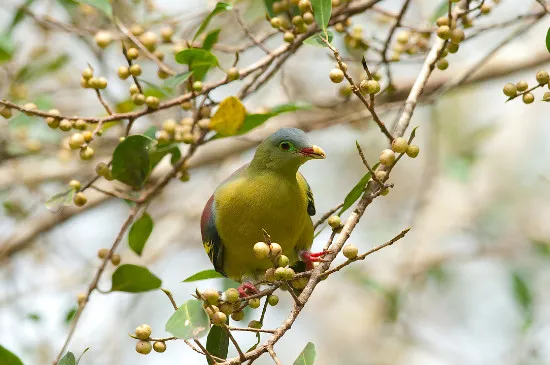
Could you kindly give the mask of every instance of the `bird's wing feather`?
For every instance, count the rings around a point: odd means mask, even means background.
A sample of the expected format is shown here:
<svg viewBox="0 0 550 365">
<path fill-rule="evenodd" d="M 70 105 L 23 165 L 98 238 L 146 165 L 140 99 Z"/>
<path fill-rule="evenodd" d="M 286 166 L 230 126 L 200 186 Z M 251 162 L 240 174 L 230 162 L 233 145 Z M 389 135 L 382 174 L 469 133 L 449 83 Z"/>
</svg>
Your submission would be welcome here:
<svg viewBox="0 0 550 365">
<path fill-rule="evenodd" d="M 315 204 L 312 191 L 307 181 L 299 171 L 297 175 L 298 177 L 298 181 L 300 185 L 305 191 L 308 200 L 307 211 L 310 216 L 316 215 L 316 211 Z"/>
<path fill-rule="evenodd" d="M 212 195 L 204 208 L 201 218 L 201 230 L 204 248 L 216 271 L 217 271 L 224 275 L 223 266 L 223 262 L 224 246 L 216 227 L 215 218 L 215 208 L 214 195 Z"/>
</svg>

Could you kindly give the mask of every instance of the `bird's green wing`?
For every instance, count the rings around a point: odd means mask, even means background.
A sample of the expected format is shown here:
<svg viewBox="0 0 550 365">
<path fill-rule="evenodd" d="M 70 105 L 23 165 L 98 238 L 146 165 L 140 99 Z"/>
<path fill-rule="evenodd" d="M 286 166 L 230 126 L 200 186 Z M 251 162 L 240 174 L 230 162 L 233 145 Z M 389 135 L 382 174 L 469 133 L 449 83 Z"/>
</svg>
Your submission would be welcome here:
<svg viewBox="0 0 550 365">
<path fill-rule="evenodd" d="M 307 181 L 299 171 L 297 175 L 297 176 L 300 187 L 304 190 L 308 201 L 307 209 L 308 215 L 312 216 L 316 214 L 316 211 L 315 204 L 312 191 Z"/>
<path fill-rule="evenodd" d="M 220 236 L 217 230 L 215 220 L 215 207 L 214 196 L 213 194 L 207 203 L 203 211 L 201 218 L 201 230 L 204 248 L 216 271 L 226 276 L 223 270 L 223 259 L 224 247 Z"/>
</svg>

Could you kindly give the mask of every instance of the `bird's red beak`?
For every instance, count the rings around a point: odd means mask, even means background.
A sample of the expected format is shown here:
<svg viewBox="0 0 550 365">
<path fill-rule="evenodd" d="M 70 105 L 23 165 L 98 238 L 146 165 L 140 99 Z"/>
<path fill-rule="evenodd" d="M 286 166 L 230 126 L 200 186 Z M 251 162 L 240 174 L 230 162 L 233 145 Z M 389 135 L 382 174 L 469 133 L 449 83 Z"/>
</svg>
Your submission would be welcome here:
<svg viewBox="0 0 550 365">
<path fill-rule="evenodd" d="M 300 151 L 301 154 L 314 159 L 322 159 L 326 158 L 326 155 L 322 148 L 319 147 L 315 145 L 314 145 L 310 147 L 302 148 Z"/>
</svg>

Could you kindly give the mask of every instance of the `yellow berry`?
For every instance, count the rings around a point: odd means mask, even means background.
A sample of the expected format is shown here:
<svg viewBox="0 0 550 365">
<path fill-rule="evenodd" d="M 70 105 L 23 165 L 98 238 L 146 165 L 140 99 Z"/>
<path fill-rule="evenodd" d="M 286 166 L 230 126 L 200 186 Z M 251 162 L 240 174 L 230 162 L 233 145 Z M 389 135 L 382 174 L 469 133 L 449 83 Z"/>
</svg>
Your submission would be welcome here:
<svg viewBox="0 0 550 365">
<path fill-rule="evenodd" d="M 382 151 L 382 152 L 379 159 L 380 163 L 385 166 L 392 166 L 395 160 L 395 154 L 392 150 L 388 149 L 386 149 Z"/>
<path fill-rule="evenodd" d="M 240 310 L 240 311 L 233 312 L 231 315 L 231 318 L 236 321 L 242 321 L 240 320 L 244 319 L 245 314 L 244 311 Z"/>
<path fill-rule="evenodd" d="M 214 305 L 218 303 L 219 299 L 219 293 L 217 290 L 213 289 L 206 289 L 202 294 L 203 297 L 209 304 Z"/>
<path fill-rule="evenodd" d="M 166 346 L 165 342 L 161 341 L 157 341 L 153 343 L 153 348 L 155 352 L 162 353 L 166 351 Z"/>
<path fill-rule="evenodd" d="M 284 41 L 288 43 L 292 43 L 294 41 L 295 37 L 295 36 L 292 32 L 288 31 L 286 32 L 285 32 L 283 37 Z"/>
<path fill-rule="evenodd" d="M 89 160 L 92 158 L 93 158 L 95 152 L 94 151 L 90 146 L 85 146 L 81 148 L 80 151 L 79 155 L 82 160 Z"/>
<path fill-rule="evenodd" d="M 337 68 L 335 68 L 330 71 L 329 76 L 330 80 L 334 83 L 339 83 L 343 81 L 344 79 L 344 73 L 341 69 Z"/>
<path fill-rule="evenodd" d="M 139 38 L 140 42 L 151 52 L 155 50 L 158 40 L 157 36 L 155 33 L 151 32 L 144 32 Z"/>
<path fill-rule="evenodd" d="M 522 92 L 528 89 L 529 87 L 527 82 L 523 80 L 520 80 L 520 81 L 516 83 L 517 91 Z M 514 95 L 515 97 L 515 94 Z"/>
<path fill-rule="evenodd" d="M 99 249 L 97 254 L 98 258 L 103 259 L 107 258 L 110 252 L 110 250 L 106 248 L 102 248 L 100 249 Z"/>
<path fill-rule="evenodd" d="M 124 66 L 120 66 L 117 71 L 117 73 L 120 79 L 124 80 L 128 78 L 130 74 L 129 69 L 128 67 Z"/>
<path fill-rule="evenodd" d="M 81 188 L 81 184 L 80 181 L 72 179 L 69 183 L 69 187 L 75 190 L 79 190 Z"/>
<path fill-rule="evenodd" d="M 267 299 L 268 303 L 272 306 L 276 306 L 277 305 L 279 301 L 279 297 L 276 295 L 269 295 Z"/>
<path fill-rule="evenodd" d="M 531 93 L 524 93 L 522 99 L 525 104 L 532 104 L 530 103 L 534 102 L 534 95 Z"/>
<path fill-rule="evenodd" d="M 259 307 L 261 303 L 259 298 L 255 298 L 248 300 L 248 304 L 250 308 L 255 309 Z"/>
<path fill-rule="evenodd" d="M 152 109 L 158 109 L 160 102 L 160 101 L 157 97 L 153 96 L 147 96 L 145 100 L 146 105 Z"/>
<path fill-rule="evenodd" d="M 280 245 L 277 243 L 271 243 L 270 246 L 270 253 L 272 257 L 277 257 L 282 253 L 282 249 Z"/>
<path fill-rule="evenodd" d="M 408 144 L 406 139 L 401 137 L 396 137 L 392 142 L 391 146 L 393 151 L 397 153 L 405 153 L 408 147 Z"/>
<path fill-rule="evenodd" d="M 450 39 L 449 38 L 451 33 L 450 32 L 450 27 L 446 25 L 442 25 L 437 28 L 437 33 L 438 37 L 444 40 Z"/>
<path fill-rule="evenodd" d="M 129 71 L 132 76 L 140 76 L 142 72 L 141 66 L 138 64 L 132 64 L 134 65 L 130 66 Z"/>
<path fill-rule="evenodd" d="M 333 215 L 328 218 L 328 223 L 331 228 L 336 229 L 334 228 L 339 228 L 341 225 L 341 221 L 340 217 L 336 215 Z"/>
<path fill-rule="evenodd" d="M 112 36 L 108 31 L 104 31 L 100 30 L 102 31 L 97 32 L 94 37 L 96 44 L 101 48 L 105 48 L 113 41 Z"/>
<path fill-rule="evenodd" d="M 238 290 L 234 288 L 230 288 L 225 291 L 225 300 L 230 303 L 234 303 L 238 301 L 240 298 L 240 296 Z"/>
<path fill-rule="evenodd" d="M 343 251 L 344 256 L 349 259 L 353 259 L 357 257 L 358 253 L 358 248 L 351 244 L 347 244 L 349 245 L 344 246 Z"/>
<path fill-rule="evenodd" d="M 517 86 L 512 83 L 507 83 L 503 88 L 503 92 L 506 96 L 511 97 L 515 97 L 517 94 Z"/>
<path fill-rule="evenodd" d="M 138 49 L 134 48 L 129 48 L 126 52 L 127 58 L 131 60 L 134 60 L 138 58 L 139 57 L 139 53 Z"/>
<path fill-rule="evenodd" d="M 141 340 L 137 342 L 136 347 L 136 351 L 141 354 L 145 355 L 149 354 L 152 350 L 152 346 L 150 342 L 148 341 Z"/>
<path fill-rule="evenodd" d="M 266 243 L 262 242 L 257 242 L 254 246 L 253 248 L 255 256 L 259 259 L 263 259 L 267 258 L 270 252 L 270 248 L 269 247 Z"/>
<path fill-rule="evenodd" d="M 118 266 L 120 264 L 121 260 L 121 258 L 119 254 L 114 253 L 111 257 L 110 259 L 111 263 L 115 266 Z"/>
<path fill-rule="evenodd" d="M 76 193 L 73 199 L 74 204 L 77 206 L 81 207 L 85 205 L 87 201 L 87 199 L 83 192 L 79 192 L 77 193 Z"/>
<path fill-rule="evenodd" d="M 537 82 L 541 85 L 547 84 L 549 82 L 550 78 L 548 72 L 544 71 L 539 71 L 538 73 L 537 71 L 536 78 Z"/>
<path fill-rule="evenodd" d="M 406 152 L 409 157 L 414 158 L 418 156 L 419 152 L 419 147 L 416 145 L 409 145 Z"/>
<path fill-rule="evenodd" d="M 225 313 L 221 312 L 216 312 L 212 317 L 212 321 L 214 325 L 221 326 L 226 323 L 227 319 L 227 315 Z"/>
<path fill-rule="evenodd" d="M 288 257 L 284 255 L 280 255 L 277 260 L 277 265 L 280 267 L 286 267 L 289 263 L 289 259 Z"/>
<path fill-rule="evenodd" d="M 195 81 L 192 86 L 193 90 L 194 91 L 200 93 L 198 92 L 202 92 L 203 87 L 203 83 L 200 81 Z"/>
</svg>

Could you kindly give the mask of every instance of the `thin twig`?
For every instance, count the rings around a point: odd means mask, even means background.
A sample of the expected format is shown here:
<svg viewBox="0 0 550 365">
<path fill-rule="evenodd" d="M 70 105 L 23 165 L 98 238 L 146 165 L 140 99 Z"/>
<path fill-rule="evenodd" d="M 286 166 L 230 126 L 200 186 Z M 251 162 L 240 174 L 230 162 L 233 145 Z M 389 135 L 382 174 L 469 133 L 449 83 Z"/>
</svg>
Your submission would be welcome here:
<svg viewBox="0 0 550 365">
<path fill-rule="evenodd" d="M 344 205 L 343 201 L 342 203 L 340 203 L 336 206 L 332 208 L 321 216 L 313 225 L 314 229 L 315 229 L 321 224 L 325 221 L 337 211 Z"/>
</svg>

